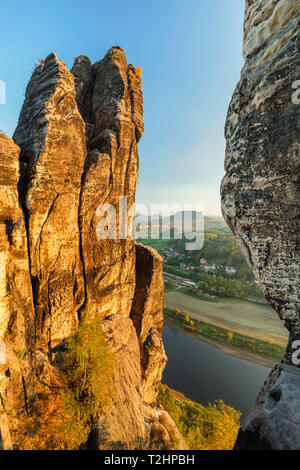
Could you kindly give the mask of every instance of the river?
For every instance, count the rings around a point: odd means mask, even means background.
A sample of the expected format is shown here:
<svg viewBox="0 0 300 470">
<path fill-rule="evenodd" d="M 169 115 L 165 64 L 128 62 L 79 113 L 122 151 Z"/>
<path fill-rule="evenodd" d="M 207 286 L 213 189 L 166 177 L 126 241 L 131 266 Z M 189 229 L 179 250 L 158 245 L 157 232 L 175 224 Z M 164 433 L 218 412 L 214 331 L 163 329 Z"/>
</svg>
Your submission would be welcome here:
<svg viewBox="0 0 300 470">
<path fill-rule="evenodd" d="M 254 402 L 270 370 L 269 368 L 234 357 L 195 337 L 180 332 L 168 326 L 164 326 L 163 339 L 168 361 L 163 374 L 162 382 L 174 389 L 181 392 L 187 397 L 206 406 L 208 402 L 213 402 L 217 399 L 222 399 L 226 404 L 230 405 L 244 413 L 248 411 Z"/>
</svg>

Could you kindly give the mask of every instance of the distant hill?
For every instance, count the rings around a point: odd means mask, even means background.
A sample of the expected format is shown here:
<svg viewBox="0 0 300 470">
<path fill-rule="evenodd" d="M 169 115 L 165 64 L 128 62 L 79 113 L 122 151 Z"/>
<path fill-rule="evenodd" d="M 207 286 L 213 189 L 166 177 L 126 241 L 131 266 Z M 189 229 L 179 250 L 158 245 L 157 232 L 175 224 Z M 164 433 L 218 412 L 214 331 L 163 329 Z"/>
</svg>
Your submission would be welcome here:
<svg viewBox="0 0 300 470">
<path fill-rule="evenodd" d="M 184 223 L 190 223 L 191 217 L 193 221 L 192 226 L 192 230 L 202 232 L 202 229 L 198 226 L 197 228 L 196 220 L 201 221 L 202 214 L 200 212 L 192 211 L 180 211 L 170 216 L 170 217 L 157 214 L 152 215 L 152 217 L 144 214 L 137 214 L 136 219 L 138 218 L 141 228 L 148 227 L 149 231 L 152 226 L 159 227 L 162 234 L 162 236 L 167 235 L 168 226 L 177 233 L 182 233 L 182 228 Z M 221 232 L 227 235 L 231 234 L 230 230 L 224 220 L 222 216 L 204 216 L 204 232 Z"/>
</svg>

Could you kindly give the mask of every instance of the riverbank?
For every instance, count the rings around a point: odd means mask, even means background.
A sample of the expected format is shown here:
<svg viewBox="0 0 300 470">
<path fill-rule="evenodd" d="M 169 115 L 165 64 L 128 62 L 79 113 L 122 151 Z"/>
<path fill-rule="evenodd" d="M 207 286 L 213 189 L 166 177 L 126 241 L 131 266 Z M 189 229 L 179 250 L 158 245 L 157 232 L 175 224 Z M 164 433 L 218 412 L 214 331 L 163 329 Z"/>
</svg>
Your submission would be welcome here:
<svg viewBox="0 0 300 470">
<path fill-rule="evenodd" d="M 180 330 L 171 325 L 165 324 L 163 335 L 163 340 L 168 361 L 162 375 L 162 383 L 173 389 L 182 393 L 190 400 L 196 403 L 200 403 L 205 407 L 217 400 L 223 400 L 226 404 L 243 413 L 247 413 L 255 401 L 261 387 L 270 372 L 270 368 L 229 354 L 209 342 Z"/>
<path fill-rule="evenodd" d="M 181 288 L 174 291 L 165 292 L 165 306 L 171 310 L 179 309 L 182 312 L 186 311 L 192 320 L 198 320 L 203 322 L 241 335 L 242 336 L 256 339 L 266 343 L 270 341 L 285 349 L 288 341 L 288 332 L 270 305 L 265 305 L 234 298 L 227 298 L 221 299 L 217 302 L 205 301 L 186 294 Z"/>
<path fill-rule="evenodd" d="M 181 322 L 177 319 L 171 316 L 172 313 L 169 309 L 165 308 L 165 324 L 183 333 L 197 338 L 234 357 L 267 367 L 273 367 L 278 362 L 279 362 L 285 350 L 276 345 L 270 345 L 265 342 L 265 347 L 276 347 L 276 354 L 263 355 L 253 350 L 253 347 L 258 340 L 240 335 L 233 335 L 233 338 L 229 340 L 228 335 L 229 331 L 204 322 L 196 321 L 193 327 L 192 327 Z M 233 340 L 233 339 L 238 340 L 239 348 Z"/>
</svg>

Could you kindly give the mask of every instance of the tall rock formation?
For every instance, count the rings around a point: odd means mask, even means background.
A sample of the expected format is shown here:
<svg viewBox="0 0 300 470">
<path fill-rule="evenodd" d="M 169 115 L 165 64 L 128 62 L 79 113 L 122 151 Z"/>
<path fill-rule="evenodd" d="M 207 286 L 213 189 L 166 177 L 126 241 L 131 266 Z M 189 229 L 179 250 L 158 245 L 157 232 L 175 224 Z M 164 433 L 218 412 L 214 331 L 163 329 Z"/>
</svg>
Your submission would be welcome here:
<svg viewBox="0 0 300 470">
<path fill-rule="evenodd" d="M 75 333 L 81 321 L 101 320 L 108 346 L 118 356 L 112 378 L 116 392 L 112 402 L 95 423 L 87 447 L 101 449 L 172 448 L 172 437 L 158 419 L 163 412 L 156 404 L 158 389 L 166 359 L 161 338 L 163 323 L 163 283 L 162 260 L 154 250 L 136 244 L 130 235 L 138 174 L 138 144 L 143 132 L 143 108 L 140 76 L 132 65 L 128 66 L 123 49 L 114 46 L 102 60 L 92 65 L 86 56 L 76 58 L 71 73 L 53 52 L 35 70 L 28 85 L 14 140 L 0 136 L 0 256 L 2 260 L 0 274 L 0 340 L 6 351 L 6 362 L 0 365 L 0 445 L 6 448 L 24 448 L 24 422 L 27 417 L 41 416 L 48 404 L 54 401 L 62 381 L 60 376 L 66 339 Z M 154 445 L 153 436 L 156 432 L 153 425 L 161 427 L 164 438 Z M 43 448 L 44 443 L 36 438 L 34 448 Z"/>
<path fill-rule="evenodd" d="M 287 327 L 290 335 L 286 353 L 281 363 L 272 370 L 255 404 L 248 415 L 243 421 L 236 445 L 237 449 L 249 448 L 300 449 L 300 416 L 298 403 L 300 399 L 300 370 L 295 361 L 295 340 L 300 339 L 300 173 L 299 145 L 300 135 L 300 106 L 295 104 L 292 99 L 294 82 L 300 79 L 300 0 L 246 0 L 244 31 L 244 53 L 245 63 L 228 111 L 225 133 L 227 142 L 225 165 L 226 174 L 222 182 L 221 190 L 223 215 L 236 238 L 264 292 L 266 298 Z"/>
<path fill-rule="evenodd" d="M 42 65 L 36 68 L 27 87 L 25 100 L 14 136 L 14 141 L 21 148 L 20 162 L 23 173 L 19 182 L 21 198 L 23 205 L 27 227 L 30 259 L 31 278 L 34 292 L 35 320 L 37 347 L 41 348 L 51 357 L 54 348 L 65 338 L 75 331 L 78 319 L 78 311 L 84 300 L 84 283 L 80 247 L 78 218 L 81 178 L 86 158 L 85 135 L 85 127 L 75 101 L 74 79 L 63 63 L 57 59 L 56 54 L 50 54 Z"/>
<path fill-rule="evenodd" d="M 11 448 L 17 433 L 19 425 L 18 418 L 22 413 L 26 413 L 34 404 L 36 397 L 32 374 L 33 355 L 35 350 L 34 309 L 30 275 L 26 232 L 23 214 L 19 204 L 19 199 L 17 186 L 19 179 L 19 149 L 10 138 L 0 135 L 0 154 L 1 162 L 0 191 L 0 257 L 1 261 L 0 270 L 0 338 L 2 351 L 0 365 L 0 426 L 2 438 L 2 445 L 7 448 Z"/>
</svg>

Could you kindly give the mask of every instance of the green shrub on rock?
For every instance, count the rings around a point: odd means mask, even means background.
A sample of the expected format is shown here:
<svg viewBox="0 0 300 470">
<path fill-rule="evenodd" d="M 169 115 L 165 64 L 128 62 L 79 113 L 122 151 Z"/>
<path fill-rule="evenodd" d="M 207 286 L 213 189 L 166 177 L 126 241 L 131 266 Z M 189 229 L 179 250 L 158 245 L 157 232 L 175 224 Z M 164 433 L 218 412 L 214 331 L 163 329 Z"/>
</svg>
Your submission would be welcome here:
<svg viewBox="0 0 300 470">
<path fill-rule="evenodd" d="M 67 340 L 67 350 L 65 354 L 65 373 L 66 385 L 61 392 L 63 415 L 62 425 L 64 430 L 68 447 L 73 449 L 77 448 L 87 440 L 94 423 L 98 420 L 105 407 L 110 403 L 113 395 L 113 384 L 112 377 L 115 359 L 114 355 L 109 350 L 101 325 L 101 321 L 94 321 L 90 323 L 87 322 L 82 324 L 75 335 Z"/>
</svg>

